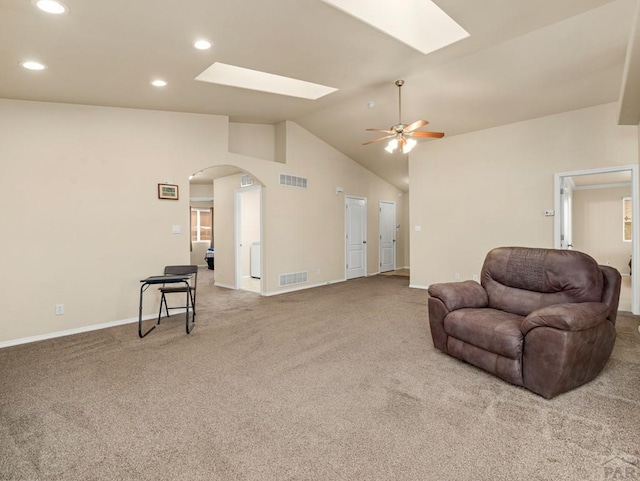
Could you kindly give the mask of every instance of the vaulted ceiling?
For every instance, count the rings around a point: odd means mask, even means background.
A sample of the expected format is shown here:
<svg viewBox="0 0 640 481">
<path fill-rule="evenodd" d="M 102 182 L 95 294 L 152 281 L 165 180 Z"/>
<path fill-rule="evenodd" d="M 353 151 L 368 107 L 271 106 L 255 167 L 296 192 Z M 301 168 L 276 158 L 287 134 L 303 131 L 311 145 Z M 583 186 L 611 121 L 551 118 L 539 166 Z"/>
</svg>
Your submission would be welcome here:
<svg viewBox="0 0 640 481">
<path fill-rule="evenodd" d="M 0 0 L 0 98 L 31 100 L 227 115 L 231 121 L 272 124 L 291 119 L 339 150 L 403 190 L 409 190 L 406 155 L 385 153 L 383 144 L 360 145 L 377 136 L 365 128 L 388 128 L 398 121 L 397 89 L 393 81 L 403 78 L 403 121 L 430 120 L 429 130 L 443 131 L 449 136 L 618 100 L 633 81 L 625 77 L 637 70 L 626 58 L 637 17 L 638 0 L 493 0 L 482 2 L 463 0 L 434 0 L 437 5 L 468 31 L 471 36 L 427 56 L 320 0 L 247 0 L 240 2 L 213 0 L 183 0 L 177 3 L 161 0 L 64 0 L 70 11 L 54 17 L 37 10 L 29 0 Z M 195 81 L 195 77 L 216 61 L 335 87 L 339 90 L 315 101 Z M 19 62 L 36 58 L 49 68 L 40 72 L 26 71 Z M 214 46 L 203 52 L 191 46 L 197 38 L 208 38 Z M 165 88 L 151 87 L 150 80 L 160 77 L 169 82 Z M 389 2 L 390 16 L 403 2 Z"/>
</svg>

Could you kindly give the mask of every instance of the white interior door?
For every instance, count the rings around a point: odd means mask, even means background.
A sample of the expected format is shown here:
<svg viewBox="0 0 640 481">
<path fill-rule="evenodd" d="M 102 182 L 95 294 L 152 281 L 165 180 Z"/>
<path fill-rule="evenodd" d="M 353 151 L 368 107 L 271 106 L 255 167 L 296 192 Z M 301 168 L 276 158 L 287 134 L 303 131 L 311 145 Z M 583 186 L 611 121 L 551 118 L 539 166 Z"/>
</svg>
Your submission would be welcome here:
<svg viewBox="0 0 640 481">
<path fill-rule="evenodd" d="M 379 255 L 380 261 L 380 272 L 385 272 L 395 270 L 396 248 L 396 206 L 395 202 L 379 201 L 379 223 L 380 251 Z"/>
<path fill-rule="evenodd" d="M 366 272 L 366 199 L 346 196 L 345 201 L 346 205 L 345 224 L 346 248 L 346 278 L 349 279 L 365 276 Z"/>
</svg>

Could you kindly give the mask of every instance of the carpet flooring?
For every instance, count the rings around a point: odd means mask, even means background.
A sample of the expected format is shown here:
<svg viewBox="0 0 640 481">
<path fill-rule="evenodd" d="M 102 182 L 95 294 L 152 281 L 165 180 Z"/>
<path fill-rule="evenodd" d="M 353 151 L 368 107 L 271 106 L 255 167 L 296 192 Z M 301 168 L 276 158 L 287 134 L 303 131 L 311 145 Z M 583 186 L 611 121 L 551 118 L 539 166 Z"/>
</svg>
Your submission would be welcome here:
<svg viewBox="0 0 640 481">
<path fill-rule="evenodd" d="M 381 275 L 390 276 L 395 276 L 410 277 L 410 270 L 406 268 L 395 270 L 381 273 Z"/>
<path fill-rule="evenodd" d="M 618 336 L 613 356 L 600 376 L 587 385 L 548 401 L 433 349 L 429 333 L 425 291 L 408 288 L 408 277 L 377 276 L 271 297 L 213 287 L 213 272 L 205 270 L 199 275 L 197 326 L 191 335 L 185 335 L 182 315 L 174 315 L 141 341 L 133 324 L 0 350 L 0 479 L 5 481 L 192 480 L 408 480 L 572 480 L 635 479 L 612 476 L 633 472 L 640 478 L 640 338 L 638 317 L 621 313 L 617 326 Z"/>
</svg>

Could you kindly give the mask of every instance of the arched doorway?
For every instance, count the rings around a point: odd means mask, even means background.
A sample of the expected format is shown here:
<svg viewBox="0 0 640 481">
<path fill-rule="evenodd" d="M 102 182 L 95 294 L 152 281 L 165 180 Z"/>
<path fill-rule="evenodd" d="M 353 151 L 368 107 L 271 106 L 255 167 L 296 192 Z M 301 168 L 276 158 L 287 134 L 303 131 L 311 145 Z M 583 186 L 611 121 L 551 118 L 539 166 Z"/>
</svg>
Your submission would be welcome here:
<svg viewBox="0 0 640 481">
<path fill-rule="evenodd" d="M 192 209 L 204 209 L 211 206 L 211 244 L 192 242 L 192 264 L 205 265 L 204 253 L 208 247 L 214 247 L 214 281 L 216 286 L 248 290 L 259 293 L 264 293 L 263 279 L 264 269 L 263 255 L 265 244 L 263 240 L 263 218 L 262 200 L 264 185 L 250 173 L 229 165 L 211 167 L 200 171 L 190 177 L 190 203 Z M 194 236 L 192 228 L 192 241 Z"/>
</svg>

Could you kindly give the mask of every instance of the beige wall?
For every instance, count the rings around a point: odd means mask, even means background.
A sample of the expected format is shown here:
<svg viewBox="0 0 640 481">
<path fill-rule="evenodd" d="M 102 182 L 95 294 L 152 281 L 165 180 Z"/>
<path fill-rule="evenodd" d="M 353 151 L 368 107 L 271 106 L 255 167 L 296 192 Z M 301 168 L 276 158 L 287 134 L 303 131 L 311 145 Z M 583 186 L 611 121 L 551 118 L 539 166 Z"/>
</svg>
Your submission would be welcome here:
<svg viewBox="0 0 640 481">
<path fill-rule="evenodd" d="M 213 200 L 213 182 L 204 184 L 190 184 L 190 190 L 189 195 L 193 205 L 193 203 L 205 201 L 208 202 Z"/>
<path fill-rule="evenodd" d="M 236 283 L 235 278 L 235 247 L 235 190 L 239 188 L 241 175 L 233 175 L 214 180 L 214 199 L 215 209 L 214 221 L 215 243 L 215 279 L 216 285 L 231 288 L 235 288 Z"/>
<path fill-rule="evenodd" d="M 242 261 L 242 277 L 250 277 L 251 246 L 253 243 L 261 241 L 261 233 L 260 190 L 255 188 L 245 188 L 240 191 L 239 197 L 241 221 L 240 228 L 240 236 Z"/>
<path fill-rule="evenodd" d="M 2 290 L 2 314 L 0 342 L 136 318 L 140 278 L 161 273 L 164 265 L 189 263 L 189 189 L 188 176 L 227 151 L 227 117 L 18 101 L 0 100 L 0 229 L 3 251 L 2 270 L 8 281 Z M 179 185 L 179 201 L 157 199 L 157 184 L 165 181 Z M 150 314 L 158 308 L 154 293 L 148 292 L 144 314 Z M 54 306 L 65 304 L 65 315 L 56 316 Z M 181 225 L 181 234 L 172 234 L 173 225 Z"/>
<path fill-rule="evenodd" d="M 229 125 L 229 151 L 235 153 L 239 154 L 271 161 L 275 161 L 276 150 L 275 143 L 276 141 L 274 125 L 235 123 L 231 122 Z"/>
<path fill-rule="evenodd" d="M 590 108 L 423 143 L 414 149 L 409 160 L 410 186 L 411 285 L 425 287 L 432 283 L 454 280 L 455 273 L 459 273 L 463 280 L 479 274 L 486 252 L 495 246 L 514 245 L 553 247 L 553 217 L 544 217 L 544 210 L 554 208 L 554 173 L 638 163 L 638 128 L 634 126 L 617 126 L 617 104 L 608 104 Z"/>
<path fill-rule="evenodd" d="M 623 242 L 623 221 L 622 198 L 631 196 L 631 187 L 623 188 L 607 188 L 574 190 L 572 198 L 572 241 L 575 249 L 587 253 L 593 257 L 601 264 L 610 264 L 624 274 L 629 274 L 629 262 L 632 251 L 632 242 Z"/>
</svg>

